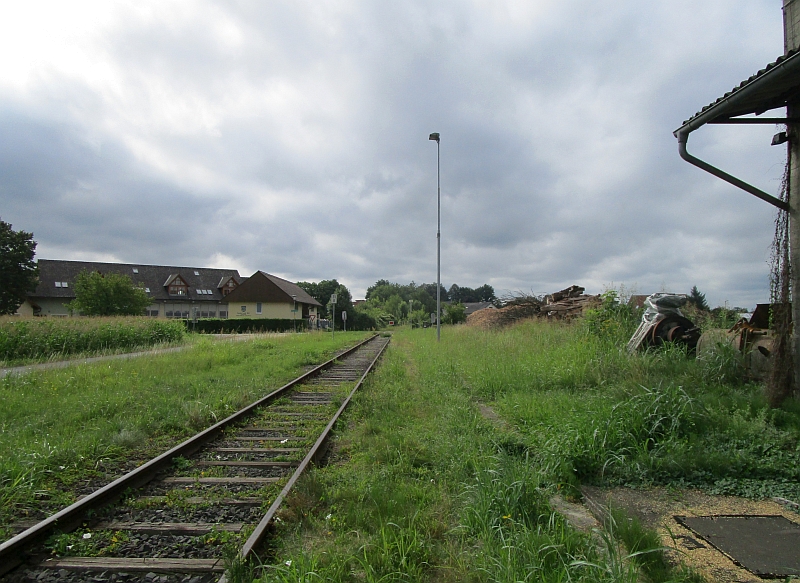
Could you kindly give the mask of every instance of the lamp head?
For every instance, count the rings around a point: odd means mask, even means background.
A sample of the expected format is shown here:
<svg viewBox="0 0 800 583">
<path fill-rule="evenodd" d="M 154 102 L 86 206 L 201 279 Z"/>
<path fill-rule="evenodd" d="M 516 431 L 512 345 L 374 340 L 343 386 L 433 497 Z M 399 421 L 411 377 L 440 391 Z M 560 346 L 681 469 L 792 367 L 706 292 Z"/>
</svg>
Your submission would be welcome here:
<svg viewBox="0 0 800 583">
<path fill-rule="evenodd" d="M 431 133 L 429 137 L 429 140 L 432 140 L 437 142 L 438 144 L 440 141 L 440 135 L 437 131 L 436 133 Z"/>
</svg>

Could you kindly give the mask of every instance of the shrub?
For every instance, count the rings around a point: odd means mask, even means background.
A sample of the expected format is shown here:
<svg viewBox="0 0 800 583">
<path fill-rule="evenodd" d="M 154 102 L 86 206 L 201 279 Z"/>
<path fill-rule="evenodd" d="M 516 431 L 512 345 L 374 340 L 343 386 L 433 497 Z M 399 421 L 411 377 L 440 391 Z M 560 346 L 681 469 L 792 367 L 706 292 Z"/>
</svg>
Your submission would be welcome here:
<svg viewBox="0 0 800 583">
<path fill-rule="evenodd" d="M 588 332 L 602 338 L 607 338 L 616 342 L 626 341 L 633 335 L 641 320 L 641 310 L 620 300 L 620 294 L 615 290 L 608 290 L 601 295 L 602 302 L 599 308 L 587 310 L 584 320 Z"/>
<path fill-rule="evenodd" d="M 112 273 L 103 274 L 95 272 L 82 271 L 77 277 L 73 285 L 77 297 L 67 305 L 71 313 L 76 312 L 88 316 L 143 315 L 145 310 L 152 301 L 144 289 L 137 287 L 127 275 Z"/>
</svg>

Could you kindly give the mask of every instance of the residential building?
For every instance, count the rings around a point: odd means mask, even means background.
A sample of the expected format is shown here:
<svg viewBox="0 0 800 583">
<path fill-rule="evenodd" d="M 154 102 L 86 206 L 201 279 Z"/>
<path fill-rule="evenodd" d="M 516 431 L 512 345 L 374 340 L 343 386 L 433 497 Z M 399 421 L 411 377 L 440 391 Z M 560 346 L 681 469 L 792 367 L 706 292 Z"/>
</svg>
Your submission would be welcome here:
<svg viewBox="0 0 800 583">
<path fill-rule="evenodd" d="M 228 318 L 228 305 L 224 300 L 226 296 L 238 288 L 243 281 L 236 269 L 227 269 L 72 261 L 38 259 L 39 282 L 36 289 L 20 307 L 17 313 L 21 315 L 62 316 L 71 315 L 66 305 L 75 298 L 74 282 L 82 271 L 128 275 L 134 283 L 144 289 L 152 301 L 145 314 L 152 317 L 183 318 L 192 318 L 196 309 L 198 318 Z"/>
<path fill-rule="evenodd" d="M 258 271 L 244 281 L 223 300 L 229 307 L 228 313 L 230 318 L 240 317 L 255 318 L 296 319 L 306 319 L 312 326 L 318 315 L 318 309 L 322 305 L 296 284 L 262 271 Z"/>
</svg>

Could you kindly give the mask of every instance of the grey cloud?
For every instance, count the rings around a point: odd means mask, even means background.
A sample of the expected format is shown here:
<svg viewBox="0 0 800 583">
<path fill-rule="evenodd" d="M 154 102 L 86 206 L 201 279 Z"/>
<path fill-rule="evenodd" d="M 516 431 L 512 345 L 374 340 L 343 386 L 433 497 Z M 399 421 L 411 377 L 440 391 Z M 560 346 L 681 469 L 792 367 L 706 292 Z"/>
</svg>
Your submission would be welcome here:
<svg viewBox="0 0 800 583">
<path fill-rule="evenodd" d="M 435 278 L 436 148 L 427 133 L 441 131 L 443 279 L 466 286 L 492 282 L 497 288 L 544 291 L 579 282 L 595 291 L 612 282 L 637 283 L 645 292 L 664 285 L 682 292 L 696 284 L 715 302 L 753 303 L 765 300 L 773 210 L 679 160 L 672 131 L 689 116 L 776 57 L 781 50 L 780 9 L 767 0 L 697 3 L 683 0 L 665 4 L 576 2 L 508 3 L 484 7 L 459 3 L 269 3 L 205 2 L 189 14 L 161 6 L 152 17 L 126 16 L 102 35 L 97 48 L 119 77 L 121 93 L 48 73 L 18 102 L 0 95 L 0 161 L 3 215 L 51 248 L 112 253 L 126 261 L 203 264 L 216 254 L 233 258 L 242 269 L 262 269 L 296 279 L 339 278 L 359 297 L 376 279 L 431 281 Z M 764 143 L 764 131 L 704 129 L 692 138 L 691 147 L 774 192 L 781 173 L 782 154 Z"/>
</svg>

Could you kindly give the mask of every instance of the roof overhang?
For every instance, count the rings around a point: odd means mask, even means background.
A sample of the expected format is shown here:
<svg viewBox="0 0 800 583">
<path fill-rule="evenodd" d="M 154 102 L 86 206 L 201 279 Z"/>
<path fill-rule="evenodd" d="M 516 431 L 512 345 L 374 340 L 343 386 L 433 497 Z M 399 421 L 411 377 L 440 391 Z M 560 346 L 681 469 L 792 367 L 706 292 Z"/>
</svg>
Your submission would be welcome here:
<svg viewBox="0 0 800 583">
<path fill-rule="evenodd" d="M 767 111 L 784 106 L 800 98 L 800 52 L 795 51 L 781 57 L 706 107 L 686 121 L 673 134 L 678 138 L 686 135 L 708 123 L 721 123 L 739 116 L 751 114 L 759 115 Z"/>
<path fill-rule="evenodd" d="M 792 51 L 781 57 L 758 72 L 684 122 L 673 134 L 678 139 L 680 156 L 686 161 L 739 188 L 785 211 L 789 210 L 788 201 L 780 199 L 713 166 L 688 153 L 687 144 L 690 133 L 707 124 L 714 123 L 799 123 L 800 119 L 776 118 L 740 117 L 746 115 L 759 115 L 770 110 L 787 106 L 800 100 L 800 52 Z"/>
</svg>

